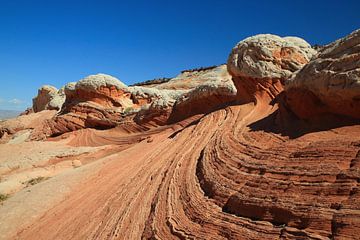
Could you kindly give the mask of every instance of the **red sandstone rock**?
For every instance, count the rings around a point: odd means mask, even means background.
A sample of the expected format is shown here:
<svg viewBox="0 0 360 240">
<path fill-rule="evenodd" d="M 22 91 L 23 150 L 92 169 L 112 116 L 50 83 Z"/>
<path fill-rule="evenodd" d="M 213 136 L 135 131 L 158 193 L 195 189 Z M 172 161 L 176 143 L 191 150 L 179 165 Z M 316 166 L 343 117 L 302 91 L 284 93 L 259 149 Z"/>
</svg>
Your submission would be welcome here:
<svg viewBox="0 0 360 240">
<path fill-rule="evenodd" d="M 58 238 L 69 239 L 247 239 L 357 239 L 360 225 L 360 125 L 343 121 L 340 125 L 314 130 L 308 121 L 302 121 L 295 117 L 289 107 L 297 114 L 297 110 L 287 97 L 289 93 L 298 102 L 304 102 L 302 111 L 320 110 L 317 100 L 322 100 L 309 84 L 309 89 L 291 88 L 286 92 L 282 92 L 283 83 L 305 65 L 314 53 L 305 42 L 296 38 L 282 38 L 261 35 L 240 42 L 233 50 L 229 58 L 229 70 L 238 92 L 236 97 L 238 101 L 230 106 L 222 97 L 234 97 L 236 90 L 229 84 L 199 86 L 174 97 L 175 92 L 164 92 L 142 88 L 129 89 L 111 79 L 108 84 L 104 75 L 94 83 L 95 77 L 91 77 L 94 88 L 85 81 L 86 88 L 77 88 L 77 84 L 71 84 L 64 88 L 68 98 L 60 114 L 52 120 L 61 132 L 89 126 L 108 126 L 118 121 L 116 109 L 124 109 L 127 103 L 144 108 L 136 114 L 135 121 L 126 113 L 118 128 L 101 131 L 87 129 L 68 134 L 70 146 L 82 145 L 91 146 L 107 145 L 112 155 L 103 155 L 86 167 L 89 156 L 77 156 L 82 165 L 79 169 L 57 177 L 25 195 L 17 195 L 15 200 L 0 207 L 0 233 L 18 239 Z M 26 211 L 5 212 L 19 202 L 39 200 L 38 196 L 61 194 L 54 190 L 70 179 L 76 179 L 77 184 L 62 198 Z M 169 126 L 166 122 L 170 113 L 186 116 L 199 112 L 208 111 L 207 102 L 210 109 L 220 103 L 224 103 L 223 107 L 200 117 L 189 118 Z M 343 53 L 355 52 L 351 45 L 339 41 L 337 45 L 342 46 L 339 55 L 332 55 L 331 61 L 343 63 Z M 78 181 L 76 177 L 84 166 L 83 172 L 89 169 L 93 170 Z M 347 99 L 339 90 L 340 100 Z M 11 232 L 9 226 L 17 225 Z M 346 58 L 353 66 L 357 64 Z M 356 76 L 356 70 L 350 76 Z"/>
<path fill-rule="evenodd" d="M 192 73 L 191 78 L 187 76 L 178 77 L 164 84 L 157 85 L 156 88 L 140 87 L 128 87 L 115 78 L 104 74 L 92 75 L 83 79 L 76 83 L 69 83 L 64 88 L 66 99 L 59 114 L 53 119 L 49 120 L 44 130 L 46 135 L 54 136 L 67 132 L 88 127 L 102 129 L 111 128 L 129 121 L 133 124 L 145 125 L 149 127 L 154 127 L 165 124 L 182 120 L 193 115 L 207 113 L 224 106 L 235 99 L 236 90 L 224 65 L 217 68 L 196 74 Z M 182 84 L 188 85 L 188 89 L 178 88 Z"/>
</svg>

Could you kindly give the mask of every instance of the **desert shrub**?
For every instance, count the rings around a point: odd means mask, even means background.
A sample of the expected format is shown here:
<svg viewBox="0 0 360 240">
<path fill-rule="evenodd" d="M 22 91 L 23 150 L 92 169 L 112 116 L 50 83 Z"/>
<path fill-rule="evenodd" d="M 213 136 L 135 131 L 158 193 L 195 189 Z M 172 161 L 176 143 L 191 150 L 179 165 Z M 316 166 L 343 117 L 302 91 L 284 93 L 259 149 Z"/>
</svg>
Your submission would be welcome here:
<svg viewBox="0 0 360 240">
<path fill-rule="evenodd" d="M 26 187 L 34 185 L 39 183 L 48 179 L 48 177 L 35 177 L 37 178 L 33 178 L 28 181 L 27 181 L 23 183 L 24 185 L 25 183 Z"/>
<path fill-rule="evenodd" d="M 4 194 L 0 193 L 0 202 L 5 201 L 8 197 L 9 199 L 9 195 L 8 194 Z"/>
</svg>

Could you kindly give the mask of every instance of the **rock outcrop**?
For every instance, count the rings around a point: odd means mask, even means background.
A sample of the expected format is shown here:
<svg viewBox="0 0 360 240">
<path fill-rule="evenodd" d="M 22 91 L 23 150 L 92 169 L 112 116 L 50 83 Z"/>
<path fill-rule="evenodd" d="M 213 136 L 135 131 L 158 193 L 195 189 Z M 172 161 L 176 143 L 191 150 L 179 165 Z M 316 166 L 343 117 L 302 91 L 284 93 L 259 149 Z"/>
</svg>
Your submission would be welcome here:
<svg viewBox="0 0 360 240">
<path fill-rule="evenodd" d="M 219 66 L 213 66 L 208 68 L 204 68 L 182 71 L 179 75 L 165 83 L 155 85 L 152 87 L 161 90 L 176 90 L 176 92 L 182 91 L 182 93 L 176 98 L 177 100 L 166 110 L 171 113 L 168 117 L 168 123 L 173 123 L 197 114 L 205 114 L 230 104 L 235 100 L 236 93 L 236 89 L 228 72 L 226 65 L 221 65 Z M 157 110 L 164 103 L 162 100 L 153 104 Z M 164 110 L 164 106 L 160 108 Z M 150 111 L 154 111 L 154 109 L 150 109 Z"/>
<path fill-rule="evenodd" d="M 293 78 L 286 82 L 286 98 L 287 103 L 298 117 L 308 119 L 324 114 L 337 114 L 360 119 L 360 30 L 358 30 L 335 42 L 323 47 L 319 55 L 302 68 Z"/>
<path fill-rule="evenodd" d="M 130 98 L 130 94 L 125 92 L 126 85 L 121 82 L 117 79 L 109 75 L 103 74 L 98 74 L 96 75 L 91 75 L 75 83 L 69 83 L 65 86 L 64 91 L 66 96 L 66 100 L 59 115 L 48 121 L 47 135 L 57 135 L 66 132 L 88 127 L 96 127 L 102 129 L 113 127 L 121 120 L 121 111 L 132 105 Z"/>
<path fill-rule="evenodd" d="M 224 85 L 233 84 L 231 79 L 227 70 L 227 66 L 225 64 L 215 67 L 201 69 L 197 69 L 190 71 L 182 71 L 182 73 L 165 83 L 159 84 L 153 87 L 160 89 L 169 89 L 178 90 L 185 89 L 183 90 L 193 89 L 208 82 L 214 82 L 223 83 Z"/>
<path fill-rule="evenodd" d="M 360 224 L 360 123 L 342 125 L 320 131 L 308 129 L 294 135 L 293 128 L 301 129 L 311 121 L 305 121 L 293 115 L 302 116 L 301 105 L 321 113 L 316 104 L 324 106 L 322 111 L 356 117 L 359 109 L 356 104 L 358 89 L 358 36 L 356 32 L 324 48 L 319 55 L 302 39 L 291 37 L 282 38 L 272 35 L 259 35 L 244 40 L 233 49 L 228 62 L 229 76 L 225 66 L 181 73 L 178 78 L 147 88 L 126 86 L 113 77 L 101 74 L 88 77 L 76 83 L 70 83 L 65 86 L 66 101 L 58 114 L 48 122 L 52 135 L 87 127 L 101 128 L 118 127 L 104 130 L 85 129 L 50 139 L 72 146 L 104 146 L 90 155 L 78 155 L 70 157 L 71 165 L 78 168 L 57 176 L 13 197 L 0 206 L 0 232 L 8 239 L 228 239 L 358 239 Z M 51 162 L 62 163 L 63 157 L 58 157 L 39 167 L 50 168 Z M 19 203 L 30 202 L 26 210 L 18 211 Z M 67 181 L 77 182 L 75 186 L 64 187 Z M 42 199 L 55 195 L 59 198 L 46 201 Z M 66 193 L 54 189 L 69 189 Z M 283 83 L 288 84 L 283 92 Z"/>
<path fill-rule="evenodd" d="M 105 129 L 114 127 L 125 122 L 129 122 L 137 112 L 143 111 L 135 119 L 142 123 L 149 121 L 155 116 L 164 115 L 163 111 L 158 112 L 152 111 L 161 107 L 154 107 L 162 102 L 161 109 L 171 107 L 174 103 L 177 97 L 185 91 L 161 90 L 143 87 L 128 87 L 118 79 L 109 75 L 103 74 L 97 74 L 91 75 L 75 83 L 68 83 L 64 88 L 66 100 L 59 114 L 49 121 L 45 130 L 46 134 L 52 136 L 79 129 L 86 128 L 90 128 Z M 132 115 L 132 118 L 127 118 L 128 115 Z M 145 110 L 151 108 L 151 112 Z"/>
<path fill-rule="evenodd" d="M 233 49 L 228 59 L 228 70 L 231 75 L 238 91 L 238 100 L 243 103 L 255 101 L 256 98 L 265 98 L 269 100 L 274 99 L 276 95 L 283 90 L 283 85 L 285 80 L 291 77 L 293 73 L 302 68 L 316 53 L 307 42 L 302 39 L 295 37 L 286 37 L 282 38 L 278 36 L 269 34 L 262 34 L 247 38 L 239 42 Z"/>
<path fill-rule="evenodd" d="M 38 89 L 38 95 L 34 98 L 33 99 L 33 111 L 35 112 L 39 112 L 43 110 L 60 110 L 65 100 L 65 96 L 64 89 L 62 88 L 58 90 L 58 89 L 52 86 L 48 85 L 45 85 Z"/>
<path fill-rule="evenodd" d="M 0 143 L 5 143 L 12 139 L 19 131 L 24 133 L 28 131 L 29 135 L 25 140 L 38 140 L 44 138 L 43 131 L 44 125 L 45 127 L 47 121 L 55 116 L 57 110 L 45 110 L 35 113 L 31 113 L 22 115 L 15 118 L 0 122 Z"/>
<path fill-rule="evenodd" d="M 63 87 L 66 99 L 59 114 L 49 121 L 45 129 L 46 135 L 55 136 L 67 132 L 88 127 L 102 129 L 111 128 L 125 123 L 130 124 L 136 124 L 144 126 L 151 127 L 167 124 L 182 120 L 190 116 L 198 114 L 204 114 L 224 106 L 234 100 L 236 95 L 236 90 L 225 65 L 222 65 L 214 68 L 191 72 L 186 72 L 173 79 L 168 82 L 149 87 L 135 86 L 129 87 L 117 79 L 109 75 L 103 74 L 91 75 L 77 82 L 69 83 Z"/>
</svg>

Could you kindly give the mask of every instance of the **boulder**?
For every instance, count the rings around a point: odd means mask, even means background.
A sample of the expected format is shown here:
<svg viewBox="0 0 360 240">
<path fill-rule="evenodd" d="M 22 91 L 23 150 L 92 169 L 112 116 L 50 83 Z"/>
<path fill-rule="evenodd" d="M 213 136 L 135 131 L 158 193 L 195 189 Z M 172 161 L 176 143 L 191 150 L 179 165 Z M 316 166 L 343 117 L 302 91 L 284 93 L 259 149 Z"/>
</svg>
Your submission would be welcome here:
<svg viewBox="0 0 360 240">
<path fill-rule="evenodd" d="M 277 94 L 283 90 L 284 81 L 291 77 L 293 73 L 302 68 L 317 53 L 305 40 L 295 37 L 286 37 L 282 38 L 278 36 L 269 34 L 259 34 L 245 39 L 239 42 L 232 50 L 228 59 L 227 65 L 229 73 L 233 76 L 233 80 L 238 92 L 238 100 L 242 102 L 250 102 L 255 101 L 260 98 L 265 98 L 270 101 L 275 98 Z"/>
</svg>

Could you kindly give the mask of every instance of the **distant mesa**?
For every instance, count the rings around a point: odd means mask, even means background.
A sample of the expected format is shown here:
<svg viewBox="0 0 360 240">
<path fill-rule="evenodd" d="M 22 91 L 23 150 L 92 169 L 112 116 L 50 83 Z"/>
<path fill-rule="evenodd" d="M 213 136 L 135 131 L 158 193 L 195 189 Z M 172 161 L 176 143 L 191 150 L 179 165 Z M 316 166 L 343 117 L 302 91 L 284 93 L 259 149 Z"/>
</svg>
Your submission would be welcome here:
<svg viewBox="0 0 360 240">
<path fill-rule="evenodd" d="M 132 86 L 152 86 L 164 83 L 169 81 L 170 79 L 171 81 L 171 78 L 167 78 L 163 77 L 165 78 L 157 78 L 150 80 L 145 81 L 133 84 L 134 85 L 129 85 Z"/>
</svg>

